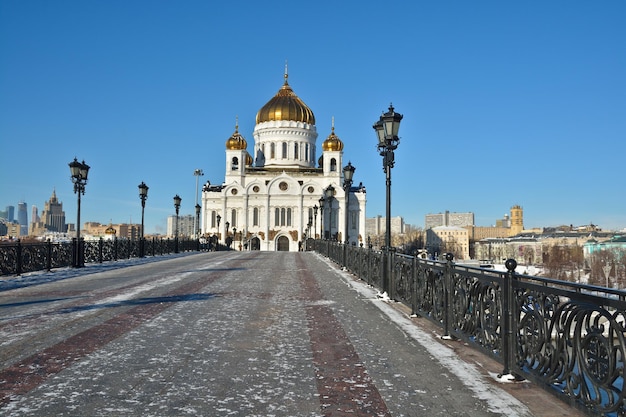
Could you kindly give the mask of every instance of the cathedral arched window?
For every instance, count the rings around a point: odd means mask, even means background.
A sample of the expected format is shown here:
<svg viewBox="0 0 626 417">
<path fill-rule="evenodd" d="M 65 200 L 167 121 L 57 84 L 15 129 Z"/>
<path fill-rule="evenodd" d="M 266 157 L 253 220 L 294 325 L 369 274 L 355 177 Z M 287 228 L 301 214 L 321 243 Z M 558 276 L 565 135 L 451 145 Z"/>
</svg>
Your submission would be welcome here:
<svg viewBox="0 0 626 417">
<path fill-rule="evenodd" d="M 309 161 L 309 144 L 305 144 L 305 160 L 308 161 Z"/>
<path fill-rule="evenodd" d="M 276 144 L 272 143 L 270 145 L 270 159 L 274 159 L 275 157 L 275 145 Z"/>
<path fill-rule="evenodd" d="M 211 214 L 211 228 L 217 227 L 216 226 L 216 211 L 212 211 Z"/>
<path fill-rule="evenodd" d="M 253 210 L 253 226 L 259 226 L 259 210 L 256 206 Z"/>
<path fill-rule="evenodd" d="M 275 226 L 280 226 L 280 209 L 278 208 L 276 208 L 274 218 L 275 216 L 275 223 L 274 221 Z"/>
<path fill-rule="evenodd" d="M 330 171 L 336 171 L 337 169 L 337 163 L 335 158 L 332 158 L 330 162 Z"/>
<path fill-rule="evenodd" d="M 289 226 L 293 225 L 292 224 L 291 217 L 292 213 L 291 208 L 289 208 L 285 211 L 287 211 L 286 225 Z"/>
<path fill-rule="evenodd" d="M 234 170 L 238 170 L 238 164 L 239 166 L 238 158 L 233 156 L 231 164 L 231 169 Z"/>
<path fill-rule="evenodd" d="M 231 227 L 236 227 L 237 225 L 237 213 L 236 209 L 232 209 L 231 214 Z"/>
<path fill-rule="evenodd" d="M 294 158 L 296 159 L 300 159 L 299 156 L 299 150 L 298 143 L 295 143 L 294 146 Z"/>
<path fill-rule="evenodd" d="M 287 158 L 287 144 L 288 143 L 284 142 L 282 144 L 282 158 L 285 159 Z"/>
</svg>

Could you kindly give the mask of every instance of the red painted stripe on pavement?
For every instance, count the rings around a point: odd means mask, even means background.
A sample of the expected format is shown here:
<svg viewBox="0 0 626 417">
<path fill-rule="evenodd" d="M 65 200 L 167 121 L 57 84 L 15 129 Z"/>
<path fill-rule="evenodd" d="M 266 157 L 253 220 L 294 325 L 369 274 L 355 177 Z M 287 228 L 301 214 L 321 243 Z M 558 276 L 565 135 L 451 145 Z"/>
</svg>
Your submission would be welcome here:
<svg viewBox="0 0 626 417">
<path fill-rule="evenodd" d="M 320 396 L 321 408 L 324 416 L 391 416 L 383 398 L 378 391 L 354 347 L 330 307 L 320 302 L 325 300 L 316 279 L 307 268 L 299 253 L 296 261 L 301 273 L 301 282 L 303 298 L 309 302 L 306 308 L 309 332 L 317 381 L 318 392 Z"/>
<path fill-rule="evenodd" d="M 116 316 L 96 326 L 70 337 L 59 343 L 43 350 L 5 369 L 0 372 L 0 407 L 10 402 L 12 397 L 25 394 L 42 383 L 48 378 L 68 367 L 77 361 L 153 318 L 160 313 L 174 304 L 172 303 L 152 303 L 138 306 Z M 219 278 L 219 276 L 213 276 L 209 278 L 184 285 L 159 297 L 164 297 L 188 294 L 197 292 L 211 282 Z"/>
</svg>

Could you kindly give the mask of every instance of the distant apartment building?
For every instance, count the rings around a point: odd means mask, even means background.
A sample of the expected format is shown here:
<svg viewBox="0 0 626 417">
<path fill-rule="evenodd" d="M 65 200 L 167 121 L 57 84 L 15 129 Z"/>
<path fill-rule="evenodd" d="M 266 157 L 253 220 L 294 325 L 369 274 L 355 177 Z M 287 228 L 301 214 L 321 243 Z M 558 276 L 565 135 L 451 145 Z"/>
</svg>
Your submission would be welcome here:
<svg viewBox="0 0 626 417">
<path fill-rule="evenodd" d="M 474 225 L 474 213 L 470 212 L 464 213 L 460 213 L 445 211 L 444 213 L 430 214 L 425 215 L 425 230 L 440 226 L 448 226 L 461 227 L 470 226 Z"/>
<path fill-rule="evenodd" d="M 453 253 L 456 260 L 465 260 L 470 259 L 469 249 L 470 245 L 468 231 L 465 227 L 451 226 L 435 226 L 426 230 L 426 248 L 431 256 L 438 256 L 444 253 Z"/>
<path fill-rule="evenodd" d="M 366 218 L 365 225 L 365 229 L 366 237 L 369 236 L 371 237 L 386 234 L 386 217 L 380 216 L 381 215 L 371 218 Z M 396 235 L 405 234 L 405 226 L 404 219 L 399 216 L 395 217 L 391 217 L 391 234 Z"/>
<path fill-rule="evenodd" d="M 14 238 L 15 238 L 20 236 L 21 226 L 19 223 L 15 222 L 7 222 L 9 223 L 5 223 L 7 229 L 6 231 L 6 235 L 4 236 L 8 236 Z"/>
<path fill-rule="evenodd" d="M 196 232 L 194 229 L 195 216 L 191 215 L 183 215 L 178 217 L 178 237 L 184 237 L 182 236 L 188 237 L 195 236 Z M 176 232 L 176 216 L 169 216 L 167 219 L 167 235 L 173 237 L 175 236 Z M 231 227 L 229 233 L 232 233 L 232 229 Z"/>
</svg>

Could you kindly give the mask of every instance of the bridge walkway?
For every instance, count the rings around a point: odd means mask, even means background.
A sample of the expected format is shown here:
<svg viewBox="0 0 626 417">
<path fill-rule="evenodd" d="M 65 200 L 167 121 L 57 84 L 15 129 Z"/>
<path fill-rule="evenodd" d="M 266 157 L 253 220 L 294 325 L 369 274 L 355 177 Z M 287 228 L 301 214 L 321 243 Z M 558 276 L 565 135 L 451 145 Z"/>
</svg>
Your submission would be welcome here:
<svg viewBox="0 0 626 417">
<path fill-rule="evenodd" d="M 457 341 L 441 340 L 440 331 L 423 319 L 411 318 L 401 305 L 380 300 L 375 291 L 316 253 L 215 252 L 174 256 L 118 269 L 95 265 L 66 273 L 59 271 L 23 278 L 24 286 L 0 292 L 0 415 L 112 416 L 138 415 L 147 416 L 482 416 L 576 416 L 583 415 L 531 383 L 502 383 L 495 380 L 502 366 Z"/>
</svg>

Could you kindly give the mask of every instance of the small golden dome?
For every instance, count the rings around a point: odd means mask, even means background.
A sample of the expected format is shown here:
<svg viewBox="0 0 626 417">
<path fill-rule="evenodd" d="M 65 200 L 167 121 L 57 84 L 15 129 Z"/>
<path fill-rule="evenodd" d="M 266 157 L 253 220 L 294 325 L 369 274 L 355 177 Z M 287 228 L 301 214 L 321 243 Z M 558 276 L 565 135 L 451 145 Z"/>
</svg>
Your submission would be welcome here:
<svg viewBox="0 0 626 417">
<path fill-rule="evenodd" d="M 247 148 L 247 142 L 242 135 L 238 133 L 238 121 L 235 128 L 235 131 L 231 137 L 227 140 L 225 145 L 227 150 L 243 150 Z"/>
<path fill-rule="evenodd" d="M 283 85 L 276 95 L 265 104 L 258 112 L 256 116 L 256 124 L 264 122 L 281 120 L 303 122 L 313 125 L 315 124 L 315 118 L 312 111 L 292 90 L 287 81 L 288 77 L 286 72 L 284 78 L 285 80 Z"/>
<path fill-rule="evenodd" d="M 114 235 L 116 234 L 116 230 L 112 225 L 108 225 L 110 226 L 105 230 L 105 234 L 110 235 Z"/>
<path fill-rule="evenodd" d="M 343 142 L 339 138 L 334 132 L 334 122 L 333 124 L 331 133 L 323 143 L 322 146 L 323 151 L 342 151 L 344 146 Z"/>
<path fill-rule="evenodd" d="M 246 151 L 246 166 L 251 166 L 253 163 L 253 159 L 251 155 Z"/>
</svg>

